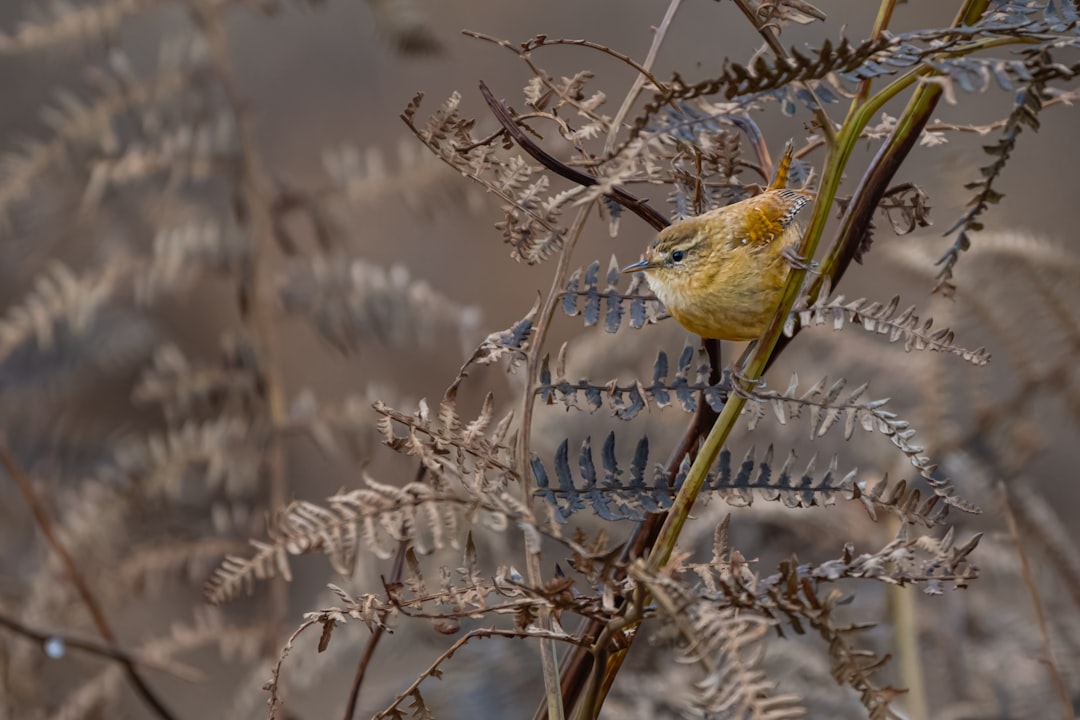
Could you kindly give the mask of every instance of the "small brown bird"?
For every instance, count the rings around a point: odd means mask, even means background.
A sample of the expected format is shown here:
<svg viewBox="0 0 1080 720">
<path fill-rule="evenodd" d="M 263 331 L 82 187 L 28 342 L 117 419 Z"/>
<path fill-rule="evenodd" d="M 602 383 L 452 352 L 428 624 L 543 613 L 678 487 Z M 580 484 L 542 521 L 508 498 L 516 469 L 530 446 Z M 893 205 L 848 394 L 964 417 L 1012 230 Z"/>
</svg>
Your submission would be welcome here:
<svg viewBox="0 0 1080 720">
<path fill-rule="evenodd" d="M 652 289 L 679 323 L 688 330 L 706 338 L 736 341 L 757 339 L 763 334 L 776 309 L 793 262 L 798 262 L 793 253 L 803 232 L 794 221 L 796 214 L 814 197 L 810 192 L 785 188 L 792 158 L 792 146 L 790 142 L 777 169 L 775 179 L 764 192 L 745 200 L 676 222 L 663 230 L 647 249 L 643 260 L 623 268 L 622 272 L 644 271 Z"/>
</svg>

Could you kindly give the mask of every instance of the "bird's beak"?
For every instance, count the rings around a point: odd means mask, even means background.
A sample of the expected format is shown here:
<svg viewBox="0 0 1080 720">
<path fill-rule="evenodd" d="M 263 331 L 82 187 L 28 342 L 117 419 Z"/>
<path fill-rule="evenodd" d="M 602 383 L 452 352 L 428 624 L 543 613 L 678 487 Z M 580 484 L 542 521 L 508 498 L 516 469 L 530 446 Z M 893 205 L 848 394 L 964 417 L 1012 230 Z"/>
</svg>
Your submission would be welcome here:
<svg viewBox="0 0 1080 720">
<path fill-rule="evenodd" d="M 655 267 L 655 265 L 647 256 L 646 258 L 636 263 L 627 266 L 621 269 L 620 273 L 632 273 L 641 270 L 646 270 Z"/>
</svg>

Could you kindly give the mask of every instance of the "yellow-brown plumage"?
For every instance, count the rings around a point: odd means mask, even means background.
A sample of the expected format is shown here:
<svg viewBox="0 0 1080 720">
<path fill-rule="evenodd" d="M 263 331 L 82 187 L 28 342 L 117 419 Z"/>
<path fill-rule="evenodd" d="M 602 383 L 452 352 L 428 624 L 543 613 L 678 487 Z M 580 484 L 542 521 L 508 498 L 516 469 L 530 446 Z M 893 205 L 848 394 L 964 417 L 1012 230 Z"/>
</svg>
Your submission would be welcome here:
<svg viewBox="0 0 1080 720">
<path fill-rule="evenodd" d="M 793 252 L 801 237 L 801 230 L 793 218 L 812 196 L 809 192 L 785 188 L 791 157 L 790 144 L 777 170 L 776 178 L 766 191 L 754 197 L 677 222 L 662 231 L 646 250 L 645 260 L 625 268 L 624 272 L 643 270 L 653 291 L 683 327 L 706 338 L 737 341 L 756 339 L 762 335 L 775 311 L 791 268 L 791 262 L 784 254 Z"/>
</svg>

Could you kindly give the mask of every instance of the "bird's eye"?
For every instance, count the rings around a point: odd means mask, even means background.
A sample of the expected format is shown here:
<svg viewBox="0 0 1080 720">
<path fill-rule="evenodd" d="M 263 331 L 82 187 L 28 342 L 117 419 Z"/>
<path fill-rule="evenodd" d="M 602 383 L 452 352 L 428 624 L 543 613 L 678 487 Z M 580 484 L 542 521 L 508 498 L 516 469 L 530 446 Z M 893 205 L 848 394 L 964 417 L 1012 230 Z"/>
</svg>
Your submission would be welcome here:
<svg viewBox="0 0 1080 720">
<path fill-rule="evenodd" d="M 673 262 L 678 263 L 683 261 L 685 257 L 685 251 L 681 250 L 676 250 L 671 253 L 671 258 Z"/>
</svg>

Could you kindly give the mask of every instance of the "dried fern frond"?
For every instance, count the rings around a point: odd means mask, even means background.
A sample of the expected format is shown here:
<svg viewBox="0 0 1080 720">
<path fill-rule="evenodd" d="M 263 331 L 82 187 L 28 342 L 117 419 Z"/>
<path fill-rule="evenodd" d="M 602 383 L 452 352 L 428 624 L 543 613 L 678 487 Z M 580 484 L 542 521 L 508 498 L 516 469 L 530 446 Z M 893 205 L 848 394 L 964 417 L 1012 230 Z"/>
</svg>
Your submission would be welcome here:
<svg viewBox="0 0 1080 720">
<path fill-rule="evenodd" d="M 484 339 L 463 366 L 455 381 L 455 385 L 463 379 L 468 368 L 474 364 L 487 366 L 507 359 L 507 372 L 515 372 L 527 356 L 535 327 L 535 321 L 540 305 L 539 297 L 524 317 L 505 330 L 493 332 Z"/>
<path fill-rule="evenodd" d="M 103 0 L 99 3 L 79 5 L 55 0 L 50 0 L 38 13 L 39 17 L 25 19 L 12 34 L 0 33 L 0 55 L 25 53 L 45 49 L 77 46 L 82 41 L 95 41 L 114 36 L 125 21 L 164 3 L 164 0 Z"/>
<path fill-rule="evenodd" d="M 694 703 L 696 711 L 707 715 L 760 720 L 781 720 L 803 717 L 805 712 L 795 695 L 776 695 L 778 682 L 770 679 L 761 665 L 765 654 L 764 640 L 773 621 L 750 612 L 740 612 L 737 608 L 710 602 L 673 577 L 649 573 L 642 562 L 630 567 L 631 578 L 648 588 L 661 612 L 676 628 L 682 644 L 680 651 L 682 661 L 701 665 L 707 677 L 694 685 Z"/>
<path fill-rule="evenodd" d="M 780 574 L 788 583 L 775 582 L 763 587 L 756 576 L 748 569 L 740 554 L 735 552 L 723 562 L 712 565 L 722 570 L 705 580 L 709 593 L 705 596 L 722 607 L 742 608 L 788 624 L 796 633 L 804 634 L 809 626 L 827 643 L 832 664 L 832 675 L 838 684 L 851 686 L 858 694 L 871 719 L 882 720 L 900 718 L 891 708 L 891 702 L 904 691 L 878 683 L 874 676 L 889 659 L 857 645 L 859 634 L 875 627 L 869 623 L 839 625 L 834 618 L 834 611 L 845 599 L 845 595 L 835 588 L 822 597 L 813 583 L 800 581 L 790 568 Z"/>
<path fill-rule="evenodd" d="M 651 143 L 658 148 L 658 158 L 670 159 L 670 172 L 659 161 L 645 165 L 650 181 L 672 186 L 667 199 L 675 208 L 674 217 L 685 218 L 745 199 L 753 193 L 753 188 L 740 183 L 739 176 L 750 162 L 741 157 L 741 133 L 727 127 L 721 121 L 728 118 L 707 112 L 696 103 L 687 103 L 679 106 L 682 113 L 695 116 L 695 132 L 689 133 L 675 129 L 670 135 L 658 137 Z M 797 184 L 801 168 L 794 167 L 793 184 Z M 682 114 L 666 119 L 677 127 Z"/>
<path fill-rule="evenodd" d="M 559 218 L 562 208 L 581 194 L 581 187 L 554 194 L 548 195 L 549 177 L 519 156 L 498 159 L 490 137 L 486 142 L 473 136 L 474 121 L 463 118 L 459 111 L 461 96 L 455 92 L 432 116 L 422 128 L 417 123 L 416 114 L 423 96 L 419 93 L 404 110 L 402 118 L 418 138 L 438 157 L 459 172 L 475 181 L 503 200 L 506 218 L 496 225 L 511 248 L 511 256 L 530 265 L 544 261 L 562 247 L 565 231 L 560 225 Z"/>
<path fill-rule="evenodd" d="M 1080 259 L 1067 245 L 1026 233 L 984 231 L 966 256 L 965 271 L 953 279 L 958 295 L 946 305 L 957 321 L 986 332 L 1006 371 L 985 378 L 969 377 L 969 391 L 953 387 L 953 382 L 919 387 L 926 402 L 942 417 L 950 413 L 951 404 L 960 415 L 974 407 L 980 422 L 948 437 L 937 436 L 937 444 L 970 452 L 970 443 L 1007 443 L 997 449 L 1016 458 L 1029 454 L 1033 437 L 1022 429 L 1036 417 L 1044 417 L 1047 402 L 1063 409 L 1074 426 L 1080 421 L 1080 387 L 1073 378 L 1080 347 L 1080 332 L 1075 310 L 1077 299 L 1075 278 L 1080 277 Z M 937 271 L 934 263 L 941 253 L 938 243 L 929 238 L 889 249 L 888 254 L 927 282 L 934 282 Z M 1000 278 L 1003 282 L 986 282 L 986 278 Z M 939 380 L 943 373 L 935 372 L 931 377 Z"/>
<path fill-rule="evenodd" d="M 612 255 L 606 276 L 606 285 L 602 290 L 599 286 L 600 261 L 595 261 L 584 270 L 578 269 L 572 273 L 562 294 L 562 309 L 570 317 L 582 315 L 586 328 L 598 324 L 601 319 L 601 306 L 604 305 L 603 324 L 605 331 L 613 334 L 621 327 L 625 316 L 629 315 L 628 325 L 635 330 L 669 316 L 661 303 L 651 292 L 644 291 L 647 287 L 644 273 L 634 273 L 629 286 L 624 292 L 618 289 L 620 279 L 619 264 Z"/>
<path fill-rule="evenodd" d="M 116 595 L 116 600 L 127 599 L 131 593 L 143 597 L 156 597 L 172 585 L 181 587 L 196 586 L 204 580 L 223 555 L 243 551 L 246 546 L 236 539 L 214 536 L 205 536 L 188 540 L 171 539 L 167 542 L 152 541 L 148 544 L 133 549 L 123 558 L 122 563 L 110 576 L 110 580 L 103 584 L 107 591 Z"/>
<path fill-rule="evenodd" d="M 958 497 L 948 480 L 939 476 L 936 465 L 924 454 L 924 447 L 912 441 L 915 431 L 908 422 L 900 419 L 893 413 L 883 409 L 888 399 L 859 401 L 868 386 L 868 382 L 852 390 L 844 400 L 839 399 L 847 384 L 847 380 L 842 378 L 830 384 L 827 378 L 823 378 L 808 390 L 797 395 L 799 383 L 797 375 L 793 374 L 788 387 L 782 392 L 759 388 L 747 392 L 736 386 L 735 391 L 746 392 L 749 403 L 744 411 L 750 414 L 749 426 L 752 430 L 769 409 L 780 424 L 801 416 L 803 409 L 810 410 L 810 439 L 819 438 L 844 418 L 844 438 L 849 440 L 858 426 L 869 432 L 877 431 L 889 439 L 908 459 L 921 476 L 944 502 L 966 512 L 973 513 L 981 512 L 978 507 Z"/>
<path fill-rule="evenodd" d="M 373 632 L 378 628 L 389 629 L 390 624 L 397 613 L 397 606 L 384 598 L 373 594 L 367 594 L 356 597 L 332 583 L 327 585 L 328 590 L 342 600 L 344 606 L 325 609 L 305 614 L 305 619 L 314 619 L 324 626 L 323 636 L 320 640 L 319 651 L 324 652 L 329 645 L 330 637 L 334 625 L 347 623 L 346 617 L 361 620 Z"/>
<path fill-rule="evenodd" d="M 594 412 L 604 405 L 605 399 L 610 406 L 612 414 L 622 420 L 632 420 L 653 401 L 660 409 L 675 404 L 686 412 L 696 412 L 699 392 L 703 394 L 707 403 L 716 411 L 721 408 L 731 387 L 730 372 L 726 371 L 718 383 L 709 383 L 711 367 L 707 356 L 700 346 L 687 344 L 681 351 L 673 379 L 668 379 L 669 361 L 666 351 L 658 351 L 653 367 L 652 384 L 644 385 L 640 380 L 622 385 L 615 379 L 602 385 L 593 383 L 583 378 L 573 383 L 566 377 L 566 344 L 561 348 L 553 369 L 549 355 L 542 358 L 536 391 L 543 403 L 552 404 L 557 401 L 569 408 Z"/>
<path fill-rule="evenodd" d="M 102 476 L 125 482 L 134 482 L 146 496 L 177 499 L 199 487 L 199 492 L 209 494 L 219 492 L 230 498 L 250 497 L 258 486 L 261 449 L 265 438 L 266 430 L 244 418 L 222 416 L 203 422 L 189 422 L 160 434 L 122 440 L 116 444 L 111 465 L 99 471 Z"/>
<path fill-rule="evenodd" d="M 398 487 L 382 484 L 365 476 L 366 487 L 328 498 L 328 508 L 304 501 L 293 502 L 276 517 L 269 531 L 269 542 L 251 541 L 256 553 L 248 559 L 229 555 L 206 584 L 204 594 L 208 602 L 219 604 L 253 588 L 255 580 L 279 576 L 291 580 L 288 556 L 319 552 L 327 555 L 335 571 L 345 575 L 352 574 L 362 550 L 384 559 L 391 556 L 401 541 L 408 541 L 417 552 L 429 553 L 447 546 L 458 547 L 460 530 L 465 523 L 465 516 L 478 516 L 490 527 L 502 531 L 507 525 L 506 515 L 496 509 L 480 507 L 475 498 L 441 491 L 426 483 L 411 483 Z"/>
<path fill-rule="evenodd" d="M 602 45 L 585 40 L 550 38 L 543 33 L 519 44 L 467 29 L 465 35 L 489 42 L 511 51 L 524 61 L 532 74 L 523 90 L 525 103 L 539 115 L 555 123 L 564 139 L 576 145 L 611 131 L 611 118 L 597 111 L 607 101 L 607 95 L 602 91 L 586 92 L 587 83 L 594 77 L 594 72 L 583 70 L 557 79 L 533 62 L 532 55 L 535 50 L 554 45 L 575 45 L 598 50 L 638 66 L 626 57 Z M 574 130 L 563 115 L 574 114 L 585 121 L 584 125 Z"/>
<path fill-rule="evenodd" d="M 199 363 L 190 361 L 176 344 L 168 343 L 158 348 L 133 390 L 132 397 L 136 403 L 154 403 L 161 406 L 166 417 L 174 421 L 190 418 L 201 409 L 219 410 L 225 412 L 255 397 L 258 383 L 258 368 L 252 347 L 241 342 L 224 339 L 219 361 L 215 363 Z"/>
<path fill-rule="evenodd" d="M 855 45 L 843 37 L 838 44 L 826 39 L 819 48 L 791 48 L 789 57 L 771 58 L 759 54 L 749 66 L 726 60 L 720 76 L 695 83 L 685 83 L 679 75 L 650 101 L 632 124 L 629 137 L 613 154 L 623 154 L 643 133 L 654 134 L 653 120 L 672 101 L 717 96 L 742 106 L 771 95 L 791 115 L 800 104 L 813 109 L 815 100 L 799 89 L 804 85 L 812 89 L 819 100 L 826 103 L 838 100 L 846 91 L 841 81 L 851 87 L 865 80 L 895 75 L 925 62 L 932 62 L 943 81 L 973 92 L 987 89 L 990 79 L 997 80 L 1005 89 L 1012 89 L 1011 78 L 1024 82 L 1033 77 L 1072 78 L 1079 70 L 1058 64 L 946 55 L 947 51 L 977 38 L 1024 37 L 1045 41 L 1048 46 L 1080 46 L 1075 21 L 1063 22 L 1059 16 L 1036 20 L 1021 11 L 985 17 L 971 26 L 913 31 L 871 38 Z M 684 130 L 694 124 L 694 118 L 684 118 Z"/>
<path fill-rule="evenodd" d="M 578 464 L 581 480 L 577 481 L 572 473 L 569 457 L 569 440 L 563 440 L 556 452 L 552 466 L 558 485 L 552 484 L 543 461 L 534 456 L 531 461 L 531 468 L 537 487 L 536 493 L 554 507 L 557 520 L 565 523 L 574 512 L 590 509 L 603 520 L 642 519 L 647 513 L 662 511 L 671 506 L 677 488 L 671 488 L 662 473 L 655 473 L 653 484 L 647 485 L 645 479 L 649 449 L 647 438 L 643 437 L 637 443 L 627 481 L 622 479 L 626 471 L 619 466 L 615 452 L 615 433 L 611 431 L 604 442 L 601 455 L 604 480 L 600 484 L 590 438 L 586 438 L 578 455 Z"/>
<path fill-rule="evenodd" d="M 977 532 L 962 546 L 955 545 L 955 528 L 950 528 L 939 538 L 928 536 L 910 537 L 907 528 L 902 528 L 896 538 L 880 549 L 871 553 L 855 554 L 852 544 L 845 545 L 842 557 L 815 565 L 799 563 L 796 558 L 780 563 L 778 573 L 758 581 L 755 590 L 764 596 L 774 597 L 776 592 L 789 591 L 796 584 L 809 580 L 824 583 L 854 578 L 868 579 L 896 585 L 923 584 L 925 594 L 939 595 L 947 582 L 958 588 L 965 588 L 970 581 L 978 577 L 978 569 L 968 559 L 983 535 Z M 687 568 L 698 574 L 713 593 L 723 594 L 725 590 L 716 583 L 731 582 L 730 569 L 738 567 L 738 561 L 724 556 L 727 552 L 726 539 L 722 534 L 727 525 L 718 531 L 714 554 L 721 553 L 721 560 L 714 560 L 710 563 L 692 565 Z"/>
<path fill-rule="evenodd" d="M 838 99 L 839 88 L 834 81 L 827 83 L 820 82 L 840 76 L 851 79 L 871 58 L 890 47 L 886 39 L 872 39 L 855 46 L 844 37 L 837 45 L 826 39 L 821 47 L 811 50 L 812 57 L 796 48 L 791 49 L 791 58 L 779 58 L 772 62 L 764 56 L 759 56 L 750 68 L 726 59 L 723 71 L 718 77 L 695 83 L 685 83 L 677 73 L 668 87 L 645 106 L 641 114 L 633 120 L 629 137 L 614 154 L 621 154 L 643 133 L 653 134 L 653 120 L 672 100 L 684 100 L 717 95 L 728 101 L 748 103 L 767 93 L 776 93 L 785 110 L 794 111 L 795 103 L 804 104 L 809 98 L 792 98 L 794 84 L 805 83 L 825 102 Z M 685 117 L 681 122 L 685 130 L 694 124 L 694 117 Z M 896 72 L 893 68 L 884 65 L 881 70 Z"/>
<path fill-rule="evenodd" d="M 419 409 L 411 415 L 399 412 L 380 402 L 375 403 L 374 410 L 384 417 L 378 422 L 385 444 L 397 452 L 417 457 L 439 479 L 448 477 L 460 479 L 470 491 L 481 494 L 502 488 L 518 475 L 513 467 L 513 450 L 506 442 L 513 414 L 509 412 L 488 431 L 494 416 L 494 397 L 488 393 L 478 417 L 466 424 L 458 415 L 456 405 L 457 385 L 450 387 L 433 418 L 426 402 L 421 400 Z M 396 433 L 397 424 L 407 429 L 403 436 Z"/>
<path fill-rule="evenodd" d="M 84 190 L 81 205 L 82 212 L 90 212 L 98 207 L 111 189 L 123 190 L 147 184 L 160 177 L 164 177 L 170 187 L 179 187 L 186 183 L 204 182 L 220 176 L 220 166 L 231 158 L 236 144 L 234 121 L 231 112 L 223 111 L 206 118 L 177 118 L 175 127 L 157 129 L 151 141 L 136 141 L 119 148 L 114 155 L 92 158 L 88 164 L 89 177 Z"/>
<path fill-rule="evenodd" d="M 866 624 L 838 625 L 833 614 L 835 608 L 845 601 L 845 594 L 835 589 L 822 596 L 820 592 L 825 584 L 848 578 L 870 579 L 890 584 L 924 584 L 926 593 L 937 594 L 946 583 L 961 589 L 979 573 L 967 558 L 977 545 L 981 535 L 976 535 L 960 547 L 955 544 L 953 530 L 948 530 L 941 538 L 923 537 L 909 538 L 905 529 L 895 539 L 877 552 L 856 555 L 850 545 L 845 547 L 842 557 L 816 566 L 800 564 L 795 558 L 779 564 L 777 573 L 764 578 L 754 573 L 740 553 L 729 548 L 727 542 L 728 518 L 717 527 L 711 562 L 687 566 L 686 570 L 699 576 L 706 589 L 699 596 L 722 607 L 741 608 L 790 625 L 795 632 L 803 634 L 808 624 L 828 643 L 833 665 L 832 674 L 838 683 L 849 685 L 857 691 L 871 718 L 897 718 L 889 704 L 903 691 L 878 684 L 873 676 L 889 659 L 856 646 L 857 635 L 874 626 Z"/>
<path fill-rule="evenodd" d="M 933 318 L 922 321 L 915 313 L 915 305 L 898 313 L 899 297 L 895 297 L 888 303 L 872 302 L 862 299 L 847 302 L 845 296 L 837 295 L 829 300 L 826 286 L 816 301 L 810 304 L 808 296 L 803 295 L 793 309 L 793 318 L 797 318 L 800 326 L 809 327 L 831 324 L 834 330 L 839 330 L 848 325 L 854 325 L 874 334 L 886 336 L 889 342 L 893 343 L 903 340 L 905 351 L 918 350 L 930 350 L 954 355 L 974 365 L 986 365 L 990 357 L 985 349 L 969 350 L 954 344 L 954 332 L 945 327 L 931 332 Z M 790 320 L 786 329 L 794 330 Z"/>
<path fill-rule="evenodd" d="M 47 350 L 61 337 L 80 337 L 92 326 L 98 314 L 123 291 L 134 291 L 134 299 L 140 303 L 151 303 L 163 294 L 179 291 L 201 271 L 212 269 L 236 269 L 246 256 L 246 248 L 236 236 L 223 233 L 216 225 L 202 225 L 160 231 L 155 238 L 153 255 L 149 263 L 124 256 L 111 257 L 101 268 L 84 271 L 80 276 L 60 262 L 52 264 L 48 271 L 37 278 L 33 289 L 21 300 L 9 306 L 0 323 L 0 363 L 32 341 L 39 350 Z"/>
<path fill-rule="evenodd" d="M 463 204 L 473 210 L 479 205 L 479 193 L 463 191 L 459 176 L 409 138 L 402 137 L 392 158 L 383 145 L 373 145 L 360 149 L 352 145 L 343 145 L 322 151 L 323 166 L 332 181 L 331 189 L 346 202 L 355 207 L 369 207 L 392 197 L 401 199 L 410 212 L 427 217 L 442 206 L 460 208 Z"/>
<path fill-rule="evenodd" d="M 405 555 L 405 575 L 404 582 L 389 587 L 389 594 L 394 606 L 399 608 L 410 617 L 425 617 L 433 620 L 436 631 L 446 634 L 460 630 L 460 619 L 466 617 L 482 617 L 489 609 L 487 599 L 498 590 L 496 582 L 485 580 L 478 571 L 476 564 L 476 548 L 470 532 L 465 544 L 464 564 L 455 571 L 463 578 L 463 584 L 456 584 L 453 579 L 454 574 L 449 567 L 443 566 L 439 569 L 439 590 L 430 591 L 424 578 L 416 553 L 410 548 Z M 500 611 L 511 611 L 504 607 Z"/>
<path fill-rule="evenodd" d="M 988 165 L 980 168 L 981 179 L 965 184 L 966 189 L 976 190 L 976 194 L 968 203 L 969 209 L 946 231 L 946 235 L 957 234 L 954 244 L 937 263 L 942 266 L 939 272 L 937 289 L 943 291 L 947 296 L 956 291 L 952 281 L 953 270 L 961 254 L 971 246 L 970 233 L 982 230 L 983 225 L 978 219 L 991 205 L 999 203 L 1003 196 L 994 186 L 1004 169 L 1024 128 L 1030 128 L 1033 133 L 1039 129 L 1038 113 L 1042 110 L 1047 79 L 1033 77 L 1026 64 L 1020 62 L 1019 67 L 1024 68 L 1026 85 L 1016 93 L 1013 106 L 997 143 L 983 148 L 994 160 Z M 1041 62 L 1046 62 L 1047 58 L 1041 55 L 1033 55 Z M 1072 73 L 1080 74 L 1080 63 Z"/>
<path fill-rule="evenodd" d="M 52 346 L 58 334 L 63 333 L 79 336 L 89 328 L 96 315 L 113 296 L 121 285 L 123 269 L 115 264 L 109 264 L 99 270 L 79 275 L 57 261 L 46 273 L 36 277 L 34 289 L 17 303 L 9 306 L 0 322 L 0 363 L 10 357 L 16 350 L 30 342 L 35 342 L 39 349 L 47 349 Z"/>
<path fill-rule="evenodd" d="M 154 236 L 151 256 L 148 266 L 137 273 L 134 278 L 135 297 L 138 302 L 149 304 L 164 294 L 180 292 L 190 287 L 196 281 L 211 273 L 238 273 L 249 262 L 250 250 L 248 240 L 233 229 L 211 220 L 203 220 L 159 229 Z"/>
<path fill-rule="evenodd" d="M 932 493 L 924 501 L 919 490 L 903 480 L 890 484 L 887 475 L 871 487 L 857 480 L 855 469 L 841 474 L 835 455 L 824 469 L 817 469 L 817 456 L 811 457 L 802 471 L 795 469 L 795 452 L 790 450 L 780 468 L 774 464 L 774 449 L 771 444 L 761 456 L 751 447 L 738 462 L 729 449 L 723 450 L 706 477 L 702 491 L 708 496 L 717 495 L 734 508 L 750 506 L 756 497 L 769 502 L 780 502 L 790 509 L 833 505 L 838 500 L 859 501 L 875 521 L 879 510 L 893 514 L 905 522 L 934 528 L 947 516 L 948 506 Z M 564 440 L 559 446 L 552 461 L 553 481 L 545 464 L 536 456 L 530 464 L 537 486 L 536 493 L 553 508 L 557 522 L 564 522 L 576 512 L 590 510 L 605 520 L 642 520 L 646 514 L 668 510 L 690 470 L 691 461 L 685 458 L 671 482 L 660 466 L 654 468 L 651 483 L 646 480 L 649 455 L 648 438 L 638 440 L 629 469 L 620 466 L 615 449 L 615 432 L 610 432 L 602 446 L 600 458 L 601 479 L 590 437 L 585 439 L 578 454 L 575 474 L 569 455 L 569 440 Z"/>
<path fill-rule="evenodd" d="M 360 258 L 339 258 L 317 255 L 304 263 L 292 266 L 282 280 L 281 295 L 285 311 L 308 316 L 326 341 L 343 353 L 357 352 L 367 343 L 374 341 L 394 346 L 410 346 L 434 343 L 440 328 L 452 328 L 456 333 L 463 348 L 468 347 L 479 325 L 478 308 L 459 304 L 437 292 L 426 282 L 411 279 L 407 268 L 395 265 L 387 271 Z"/>
<path fill-rule="evenodd" d="M 42 119 L 52 135 L 45 141 L 25 141 L 21 150 L 7 153 L 0 161 L 0 225 L 10 224 L 13 209 L 21 202 L 27 199 L 49 170 L 65 162 L 72 162 L 79 166 L 96 159 L 113 164 L 123 155 L 117 126 L 126 113 L 148 116 L 148 121 L 163 122 L 156 114 L 191 90 L 204 60 L 201 46 L 195 42 L 165 48 L 156 75 L 148 79 L 134 78 L 123 55 L 115 54 L 109 69 L 92 72 L 89 77 L 96 94 L 88 102 L 67 91 L 59 92 L 55 103 L 42 112 Z"/>
</svg>

